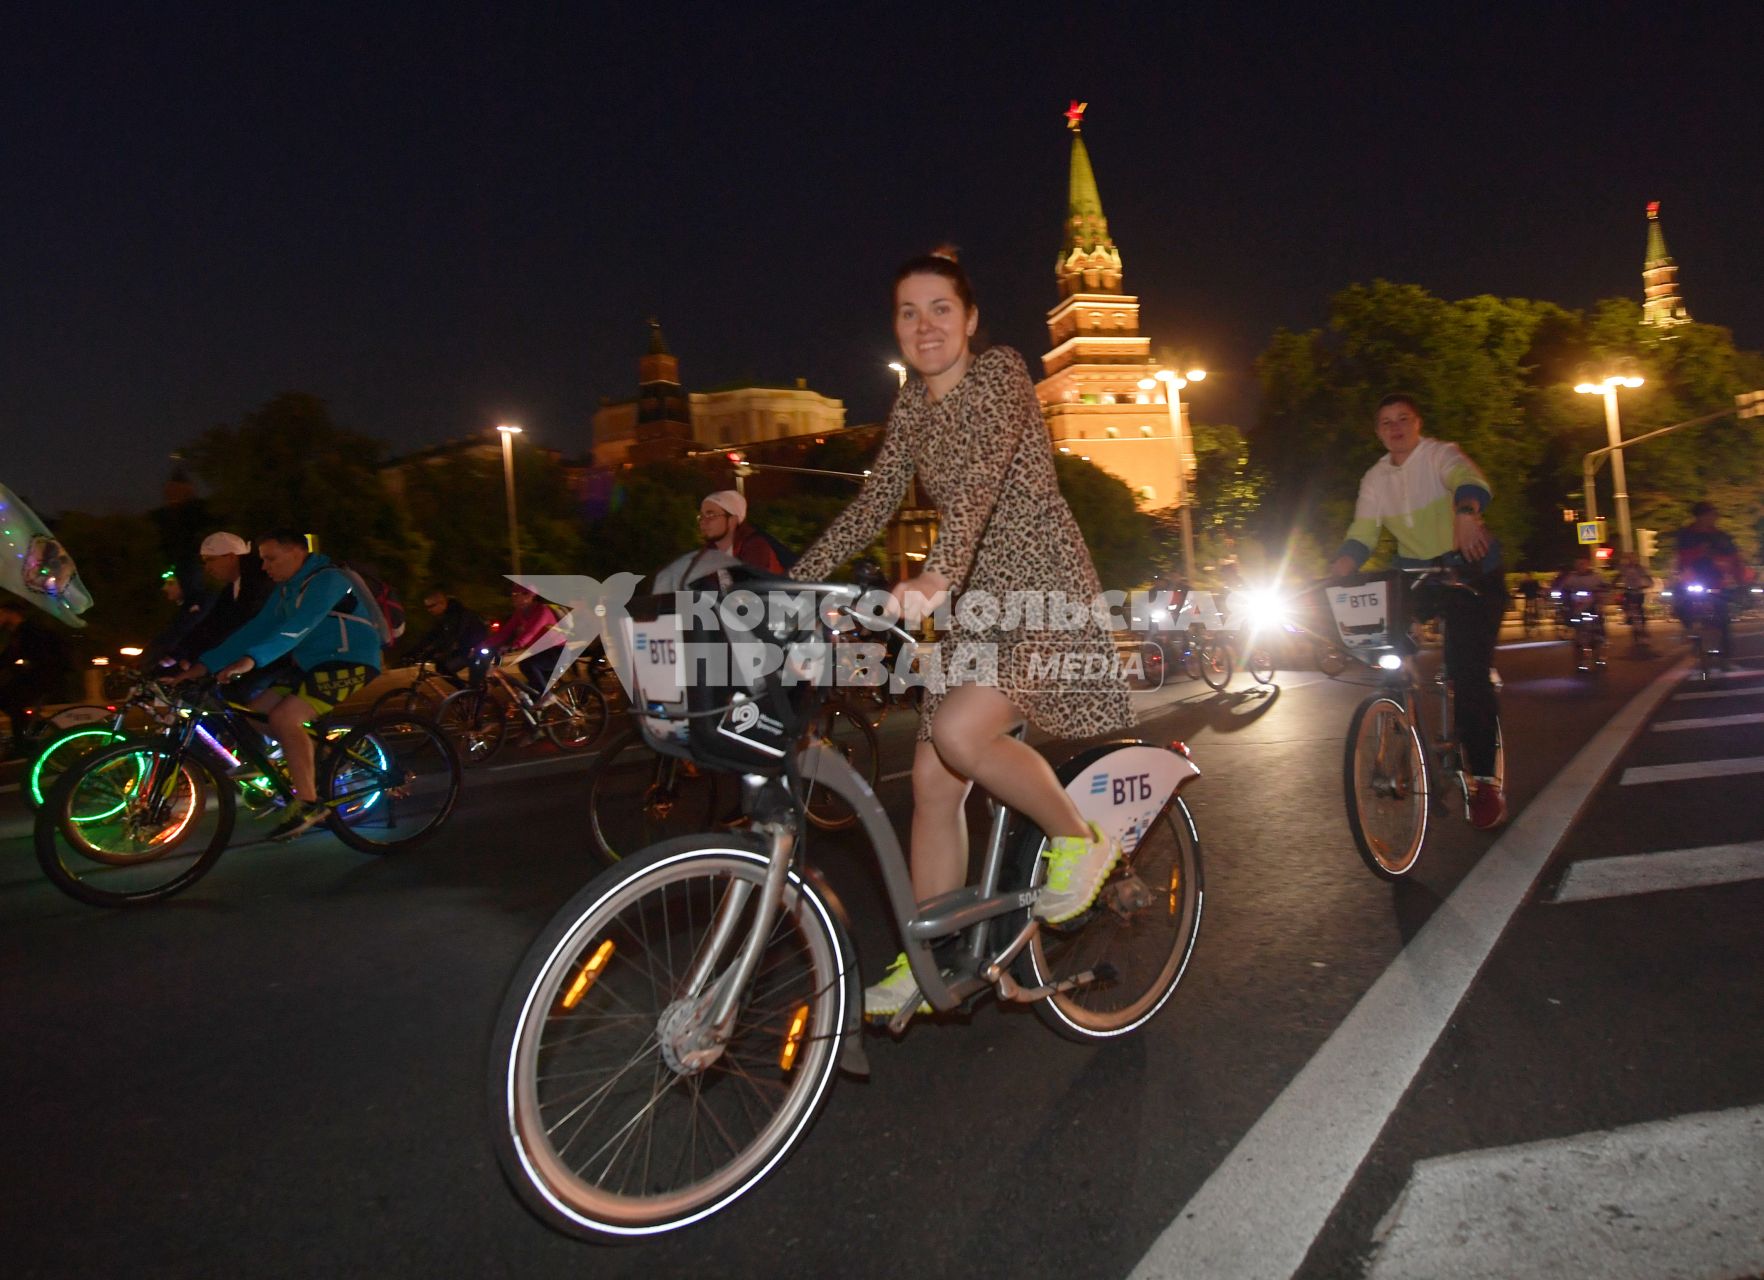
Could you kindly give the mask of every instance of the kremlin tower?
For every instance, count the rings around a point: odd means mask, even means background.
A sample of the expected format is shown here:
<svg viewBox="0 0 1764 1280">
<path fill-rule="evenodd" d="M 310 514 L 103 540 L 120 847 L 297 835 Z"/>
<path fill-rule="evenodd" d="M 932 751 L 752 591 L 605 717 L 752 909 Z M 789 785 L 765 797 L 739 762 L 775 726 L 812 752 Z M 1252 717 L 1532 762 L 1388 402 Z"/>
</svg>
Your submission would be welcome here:
<svg viewBox="0 0 1764 1280">
<path fill-rule="evenodd" d="M 1645 299 L 1643 323 L 1665 330 L 1681 324 L 1689 323 L 1691 319 L 1678 292 L 1676 263 L 1667 250 L 1659 217 L 1659 201 L 1647 204 L 1648 238 L 1643 273 Z"/>
<path fill-rule="evenodd" d="M 1149 340 L 1140 334 L 1138 298 L 1123 292 L 1122 256 L 1111 237 L 1081 129 L 1085 104 L 1074 102 L 1065 114 L 1072 137 L 1064 244 L 1054 265 L 1060 300 L 1047 314 L 1051 348 L 1042 359 L 1046 375 L 1036 388 L 1053 444 L 1061 452 L 1084 457 L 1127 483 L 1143 506 L 1160 509 L 1174 502 L 1177 454 L 1162 390 L 1144 391 L 1138 386 L 1151 370 Z M 1188 448 L 1188 469 L 1193 475 L 1193 452 Z M 1185 438 L 1187 410 L 1182 406 Z"/>
</svg>

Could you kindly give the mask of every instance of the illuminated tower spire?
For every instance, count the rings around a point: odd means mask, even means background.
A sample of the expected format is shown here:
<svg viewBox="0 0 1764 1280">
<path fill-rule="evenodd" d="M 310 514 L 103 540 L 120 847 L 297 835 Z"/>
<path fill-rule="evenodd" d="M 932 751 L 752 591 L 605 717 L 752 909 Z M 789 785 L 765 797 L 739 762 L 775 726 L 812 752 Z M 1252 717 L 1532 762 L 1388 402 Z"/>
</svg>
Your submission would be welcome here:
<svg viewBox="0 0 1764 1280">
<path fill-rule="evenodd" d="M 1678 293 L 1676 264 L 1667 249 L 1659 216 L 1659 201 L 1652 201 L 1647 205 L 1648 239 L 1643 273 L 1645 301 L 1643 323 L 1666 329 L 1690 322 L 1690 317 Z"/>
<path fill-rule="evenodd" d="M 1123 263 L 1109 233 L 1091 163 L 1081 134 L 1082 120 L 1087 104 L 1073 100 L 1065 114 L 1072 137 L 1065 243 L 1056 264 L 1056 274 L 1062 297 L 1083 293 L 1120 294 Z"/>
</svg>

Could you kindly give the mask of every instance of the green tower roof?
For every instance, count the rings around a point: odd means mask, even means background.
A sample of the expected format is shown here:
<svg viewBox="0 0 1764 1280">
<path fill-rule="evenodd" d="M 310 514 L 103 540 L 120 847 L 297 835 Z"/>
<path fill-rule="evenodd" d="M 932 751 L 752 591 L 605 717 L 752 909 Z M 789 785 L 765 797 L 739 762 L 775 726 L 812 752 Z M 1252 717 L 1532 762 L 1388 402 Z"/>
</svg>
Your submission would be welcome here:
<svg viewBox="0 0 1764 1280">
<path fill-rule="evenodd" d="M 1066 247 L 1091 250 L 1100 246 L 1113 246 L 1109 233 L 1090 159 L 1081 135 L 1074 129 L 1070 168 Z"/>
<path fill-rule="evenodd" d="M 1646 256 L 1646 265 L 1651 265 L 1670 259 L 1659 218 L 1659 201 L 1652 201 L 1647 207 L 1649 229 Z"/>
</svg>

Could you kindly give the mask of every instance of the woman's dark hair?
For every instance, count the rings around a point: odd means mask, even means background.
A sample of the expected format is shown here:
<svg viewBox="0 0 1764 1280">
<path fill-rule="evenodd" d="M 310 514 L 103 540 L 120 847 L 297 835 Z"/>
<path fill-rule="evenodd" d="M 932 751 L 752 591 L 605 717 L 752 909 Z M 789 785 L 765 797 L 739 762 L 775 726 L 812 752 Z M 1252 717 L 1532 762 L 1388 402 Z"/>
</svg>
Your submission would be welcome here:
<svg viewBox="0 0 1764 1280">
<path fill-rule="evenodd" d="M 949 281 L 967 311 L 973 311 L 977 305 L 973 290 L 966 273 L 959 262 L 957 247 L 944 244 L 928 254 L 915 257 L 902 264 L 895 274 L 891 291 L 890 307 L 894 307 L 898 294 L 898 285 L 911 276 L 922 274 L 936 275 Z"/>
</svg>

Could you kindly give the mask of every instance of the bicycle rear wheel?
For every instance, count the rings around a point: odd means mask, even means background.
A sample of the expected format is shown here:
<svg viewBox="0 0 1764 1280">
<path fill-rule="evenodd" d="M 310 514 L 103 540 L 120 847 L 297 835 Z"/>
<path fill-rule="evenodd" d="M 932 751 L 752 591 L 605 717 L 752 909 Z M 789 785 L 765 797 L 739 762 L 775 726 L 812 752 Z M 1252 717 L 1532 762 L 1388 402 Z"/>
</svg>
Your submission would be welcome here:
<svg viewBox="0 0 1764 1280">
<path fill-rule="evenodd" d="M 35 818 L 34 843 L 39 864 L 52 883 L 75 899 L 96 906 L 141 905 L 167 898 L 191 886 L 207 872 L 225 849 L 233 829 L 236 806 L 232 788 L 216 778 L 202 761 L 178 754 L 161 741 L 134 740 L 102 748 L 74 762 L 51 792 Z"/>
<path fill-rule="evenodd" d="M 1348 821 L 1361 857 L 1373 874 L 1395 882 L 1414 870 L 1424 843 L 1430 807 L 1428 766 L 1420 732 L 1402 701 L 1390 695 L 1376 695 L 1359 704 L 1350 723 L 1344 765 L 1344 786 Z"/>
<path fill-rule="evenodd" d="M 411 846 L 434 835 L 451 815 L 462 787 L 461 762 L 451 743 L 436 725 L 419 717 L 394 715 L 370 719 L 327 746 L 320 795 L 335 808 L 327 826 L 343 843 L 363 852 L 378 853 Z"/>
<path fill-rule="evenodd" d="M 554 692 L 556 701 L 541 711 L 544 730 L 553 743 L 563 750 L 578 751 L 587 749 L 605 733 L 609 719 L 609 709 L 605 694 L 590 680 L 584 677 L 574 677 L 559 683 Z"/>
<path fill-rule="evenodd" d="M 1200 676 L 1207 685 L 1216 691 L 1224 691 L 1234 671 L 1232 654 L 1228 645 L 1220 637 L 1210 637 L 1199 646 L 1196 652 L 1196 659 Z"/>
<path fill-rule="evenodd" d="M 590 1239 L 630 1240 L 690 1225 L 734 1202 L 776 1166 L 807 1131 L 833 1083 L 850 994 L 842 937 L 827 905 L 811 883 L 789 874 L 778 914 L 725 1044 L 709 1050 L 693 1038 L 717 982 L 728 975 L 755 916 L 768 863 L 757 839 L 700 835 L 670 842 L 599 876 L 562 909 L 530 947 L 504 997 L 493 1037 L 488 1101 L 496 1149 L 505 1176 L 531 1212 L 561 1232 Z M 712 955 L 718 924 L 731 926 L 720 955 Z M 710 971 L 692 981 L 703 961 Z"/>
<path fill-rule="evenodd" d="M 1255 681 L 1260 684 L 1266 685 L 1272 683 L 1275 672 L 1275 666 L 1271 652 L 1265 649 L 1254 649 L 1247 654 L 1245 659 L 1246 667 Z"/>
<path fill-rule="evenodd" d="M 489 690 L 467 688 L 452 694 L 442 700 L 434 721 L 454 744 L 463 763 L 468 766 L 484 765 L 500 751 L 507 737 L 507 706 Z"/>
<path fill-rule="evenodd" d="M 643 743 L 635 729 L 626 730 L 608 746 L 590 768 L 587 785 L 590 850 L 604 862 L 614 863 L 662 840 L 706 831 L 712 827 L 720 789 L 716 774 L 703 770 L 693 762 L 655 753 Z"/>
<path fill-rule="evenodd" d="M 1181 798 L 1174 795 L 1105 883 L 1092 909 L 1060 927 L 1044 924 L 1017 961 L 1019 980 L 1028 985 L 1049 985 L 1090 971 L 1099 974 L 1097 981 L 1034 1003 L 1036 1016 L 1064 1038 L 1086 1043 L 1107 1041 L 1140 1028 L 1159 1011 L 1178 985 L 1197 936 L 1204 900 L 1200 841 L 1190 812 Z M 1032 883 L 1039 883 L 1047 864 L 1040 854 L 1046 842 L 1039 831 L 1029 827 L 1017 856 L 1019 866 L 1033 858 Z"/>
<path fill-rule="evenodd" d="M 879 753 L 876 733 L 867 718 L 842 699 L 831 699 L 822 705 L 809 732 L 809 740 L 819 742 L 845 758 L 855 771 L 874 788 L 879 770 Z M 857 813 L 846 800 L 828 787 L 810 784 L 805 808 L 809 821 L 822 830 L 847 829 L 857 821 Z"/>
</svg>

